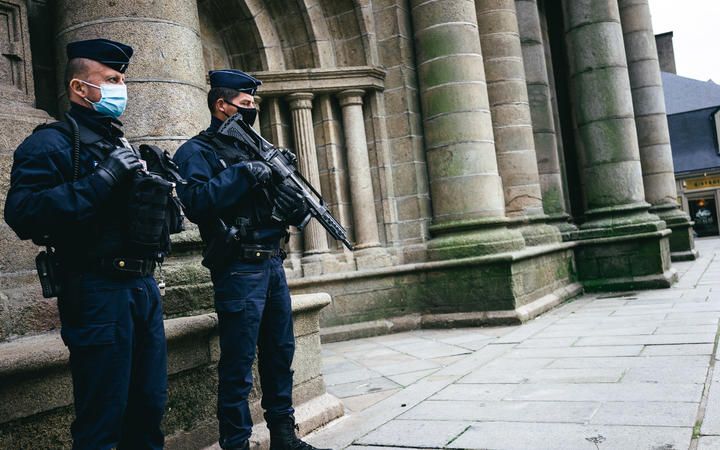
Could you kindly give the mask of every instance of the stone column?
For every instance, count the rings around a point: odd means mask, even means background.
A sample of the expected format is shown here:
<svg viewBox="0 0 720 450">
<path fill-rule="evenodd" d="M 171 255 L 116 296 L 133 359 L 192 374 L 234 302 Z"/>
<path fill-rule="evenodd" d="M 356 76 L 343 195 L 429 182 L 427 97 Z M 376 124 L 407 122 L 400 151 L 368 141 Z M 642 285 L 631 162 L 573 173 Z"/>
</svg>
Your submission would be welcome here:
<svg viewBox="0 0 720 450">
<path fill-rule="evenodd" d="M 357 212 L 354 216 L 356 246 L 358 250 L 370 247 L 376 247 L 380 246 L 374 201 L 374 197 L 362 108 L 364 91 L 359 89 L 352 89 L 340 92 L 337 96 L 342 108 L 342 115 L 346 146 L 347 161 L 349 174 L 351 199 L 353 210 Z"/>
<path fill-rule="evenodd" d="M 169 6 L 167 2 L 80 2 L 69 0 L 59 0 L 57 7 L 57 52 L 60 68 L 65 66 L 65 45 L 70 41 L 100 37 L 121 41 L 134 47 L 134 54 L 126 73 L 129 99 L 127 110 L 122 117 L 126 132 L 131 141 L 148 142 L 173 151 L 188 138 L 207 126 L 207 115 L 204 62 L 199 27 L 197 0 L 180 0 Z M 67 105 L 67 99 L 63 98 L 63 103 Z"/>
<path fill-rule="evenodd" d="M 585 187 L 586 221 L 577 233 L 578 240 L 594 240 L 581 244 L 576 254 L 581 278 L 588 289 L 611 289 L 650 286 L 669 286 L 676 275 L 670 268 L 667 236 L 669 231 L 658 217 L 648 213 L 649 205 L 645 201 L 639 152 L 630 85 L 617 0 L 562 0 L 568 55 L 570 85 L 574 119 L 578 135 L 578 148 L 580 168 Z"/>
<path fill-rule="evenodd" d="M 539 15 L 537 0 L 515 0 L 526 81 L 539 177 L 542 194 L 543 209 L 549 218 L 548 222 L 557 227 L 563 234 L 576 229 L 569 221 L 568 207 L 566 203 L 562 174 L 560 153 L 561 148 L 558 144 L 558 135 L 555 125 L 552 102 L 552 95 L 548 73 L 542 27 Z"/>
<path fill-rule="evenodd" d="M 353 211 L 355 243 L 356 250 L 355 255 L 358 269 L 389 265 L 391 261 L 386 252 L 380 246 L 377 218 L 375 206 L 375 196 L 373 190 L 364 120 L 362 107 L 364 91 L 360 89 L 348 89 L 337 94 L 342 110 L 342 115 L 345 138 L 351 201 Z"/>
<path fill-rule="evenodd" d="M 498 173 L 482 55 L 478 34 L 474 1 L 469 0 L 411 0 L 411 6 L 424 128 L 424 134 L 433 211 L 433 225 L 429 228 L 433 238 L 428 244 L 429 258 L 434 259 L 452 258 L 516 250 L 524 247 L 524 241 L 519 231 L 507 230 L 502 181 Z"/>
<path fill-rule="evenodd" d="M 288 126 L 283 120 L 280 101 L 277 97 L 270 97 L 265 100 L 264 108 L 267 114 L 267 125 L 270 130 L 268 140 L 274 144 L 277 148 L 287 148 L 289 145 L 289 135 Z M 289 231 L 290 235 L 289 241 L 285 246 L 288 256 L 284 262 L 287 278 L 296 278 L 302 276 L 302 268 L 301 264 L 302 250 L 302 236 L 296 227 L 290 227 Z"/>
<path fill-rule="evenodd" d="M 294 93 L 287 97 L 291 111 L 295 148 L 298 159 L 298 167 L 300 171 L 313 186 L 320 192 L 320 181 L 314 134 L 312 118 L 312 100 L 314 96 L 312 93 Z M 305 254 L 303 261 L 303 270 L 305 275 L 320 275 L 323 271 L 320 255 L 328 254 L 329 250 L 325 229 L 314 219 L 309 222 L 304 232 Z"/>
<path fill-rule="evenodd" d="M 664 220 L 673 233 L 670 238 L 671 255 L 673 260 L 696 259 L 699 253 L 695 250 L 690 217 L 678 208 L 674 171 L 661 75 L 656 44 L 651 21 L 649 4 L 647 0 L 619 0 L 620 17 L 624 35 L 624 43 L 627 56 L 638 140 L 646 201 L 652 205 L 650 210 Z"/>
<path fill-rule="evenodd" d="M 522 53 L 514 0 L 475 0 L 477 21 L 485 68 L 498 168 L 503 184 L 506 209 L 506 214 L 524 222 L 531 218 L 541 221 L 530 226 L 526 225 L 519 228 L 528 246 L 559 241 L 559 234 L 555 228 L 544 225 L 544 215 L 538 170 Z"/>
</svg>

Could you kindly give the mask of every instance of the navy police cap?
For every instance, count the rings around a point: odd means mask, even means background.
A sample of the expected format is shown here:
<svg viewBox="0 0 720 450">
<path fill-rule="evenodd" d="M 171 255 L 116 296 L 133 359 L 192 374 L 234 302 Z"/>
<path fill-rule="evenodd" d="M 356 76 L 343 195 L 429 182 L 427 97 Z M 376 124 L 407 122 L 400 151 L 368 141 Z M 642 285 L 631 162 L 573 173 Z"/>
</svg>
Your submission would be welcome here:
<svg viewBox="0 0 720 450">
<path fill-rule="evenodd" d="M 133 52 L 132 47 L 122 43 L 106 39 L 99 38 L 72 42 L 68 43 L 66 49 L 68 60 L 74 58 L 85 58 L 97 61 L 119 72 L 124 73 L 128 65 Z"/>
<path fill-rule="evenodd" d="M 238 91 L 254 95 L 257 89 L 262 83 L 261 81 L 239 70 L 229 69 L 223 70 L 215 70 L 209 71 L 209 75 L 211 88 L 224 87 L 238 90 Z"/>
</svg>

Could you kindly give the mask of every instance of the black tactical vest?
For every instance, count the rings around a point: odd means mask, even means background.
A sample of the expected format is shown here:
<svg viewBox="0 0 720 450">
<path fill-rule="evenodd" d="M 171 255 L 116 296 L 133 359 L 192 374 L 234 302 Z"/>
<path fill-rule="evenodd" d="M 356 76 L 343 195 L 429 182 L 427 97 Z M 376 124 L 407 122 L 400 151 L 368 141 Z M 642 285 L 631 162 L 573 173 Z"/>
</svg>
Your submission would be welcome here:
<svg viewBox="0 0 720 450">
<path fill-rule="evenodd" d="M 94 242 L 86 256 L 90 259 L 112 256 L 142 256 L 160 253 L 168 254 L 171 249 L 170 235 L 184 230 L 184 218 L 181 201 L 174 195 L 174 184 L 185 182 L 180 176 L 168 152 L 151 145 L 141 145 L 139 151 L 122 138 L 123 145 L 132 148 L 145 163 L 145 170 L 137 172 L 127 185 L 116 189 L 112 200 L 113 217 L 101 216 L 94 222 L 94 236 L 85 237 Z M 106 138 L 85 126 L 78 124 L 79 143 L 82 149 L 89 152 L 99 161 L 104 160 L 117 146 Z M 56 129 L 76 140 L 73 128 L 68 122 L 56 122 L 39 126 L 36 130 L 46 128 Z M 79 158 L 78 153 L 73 148 L 73 179 L 77 178 L 79 171 L 78 164 Z"/>
<path fill-rule="evenodd" d="M 235 205 L 229 213 L 221 217 L 226 224 L 234 224 L 245 229 L 248 234 L 254 230 L 269 226 L 275 227 L 278 225 L 271 220 L 272 204 L 270 194 L 266 188 L 259 188 L 249 196 L 246 200 Z M 191 139 L 196 139 L 210 146 L 219 158 L 222 168 L 214 176 L 231 166 L 240 162 L 256 160 L 252 152 L 237 145 L 231 139 L 207 131 L 203 131 Z"/>
</svg>

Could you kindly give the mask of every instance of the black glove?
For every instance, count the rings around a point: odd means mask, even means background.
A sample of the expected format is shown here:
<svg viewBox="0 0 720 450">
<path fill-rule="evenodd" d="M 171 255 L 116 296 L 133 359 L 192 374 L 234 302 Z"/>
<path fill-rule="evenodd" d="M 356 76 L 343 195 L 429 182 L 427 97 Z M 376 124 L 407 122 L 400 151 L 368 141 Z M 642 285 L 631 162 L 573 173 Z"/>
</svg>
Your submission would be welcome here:
<svg viewBox="0 0 720 450">
<path fill-rule="evenodd" d="M 250 161 L 245 163 L 248 170 L 256 180 L 258 184 L 262 185 L 266 185 L 270 182 L 272 175 L 272 170 L 265 162 L 259 161 Z"/>
<path fill-rule="evenodd" d="M 118 147 L 112 151 L 108 157 L 96 166 L 96 171 L 101 178 L 107 182 L 110 187 L 113 187 L 131 174 L 138 170 L 142 169 L 142 164 L 133 150 L 125 147 Z"/>
<path fill-rule="evenodd" d="M 276 187 L 273 202 L 273 210 L 274 214 L 282 218 L 291 225 L 298 226 L 308 213 L 309 209 L 305 200 L 299 191 L 290 186 L 281 184 Z"/>
<path fill-rule="evenodd" d="M 280 153 L 289 161 L 292 166 L 297 167 L 297 158 L 295 154 L 293 152 L 286 148 L 282 148 L 281 150 L 280 148 Z"/>
</svg>

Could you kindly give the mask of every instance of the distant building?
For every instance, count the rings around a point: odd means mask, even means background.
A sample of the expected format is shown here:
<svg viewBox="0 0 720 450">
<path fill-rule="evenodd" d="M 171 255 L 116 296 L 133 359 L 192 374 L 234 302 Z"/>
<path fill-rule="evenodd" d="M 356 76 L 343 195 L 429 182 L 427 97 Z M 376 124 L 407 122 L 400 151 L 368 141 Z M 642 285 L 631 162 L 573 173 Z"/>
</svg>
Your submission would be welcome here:
<svg viewBox="0 0 720 450">
<path fill-rule="evenodd" d="M 698 236 L 719 235 L 718 221 L 720 202 L 720 147 L 718 139 L 718 127 L 720 123 L 720 86 L 712 81 L 701 81 L 663 72 L 662 77 L 678 196 L 678 201 L 695 222 L 694 229 Z M 661 67 L 674 67 L 674 63 L 663 62 L 663 54 L 660 50 L 660 38 L 672 33 L 657 36 Z M 672 55 L 672 42 L 664 38 L 665 43 L 662 47 L 671 49 L 666 54 Z"/>
</svg>

